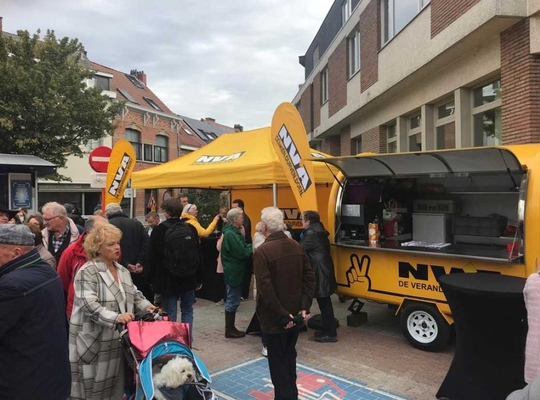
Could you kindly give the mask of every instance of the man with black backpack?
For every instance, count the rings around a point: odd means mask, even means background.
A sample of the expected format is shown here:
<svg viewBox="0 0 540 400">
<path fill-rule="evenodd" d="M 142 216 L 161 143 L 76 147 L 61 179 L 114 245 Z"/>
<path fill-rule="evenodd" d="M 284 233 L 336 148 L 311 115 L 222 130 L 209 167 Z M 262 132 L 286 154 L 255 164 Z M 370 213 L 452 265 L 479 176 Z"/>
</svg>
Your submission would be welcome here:
<svg viewBox="0 0 540 400">
<path fill-rule="evenodd" d="M 150 267 L 150 272 L 154 285 L 154 291 L 161 295 L 161 301 L 163 310 L 168 313 L 169 320 L 177 321 L 177 304 L 180 299 L 181 322 L 190 323 L 191 338 L 193 330 L 193 305 L 196 301 L 194 292 L 202 287 L 202 259 L 200 250 L 199 239 L 196 229 L 179 218 L 183 209 L 178 198 L 171 198 L 164 201 L 161 207 L 167 219 L 158 225 L 152 232 L 148 249 L 148 263 Z"/>
</svg>

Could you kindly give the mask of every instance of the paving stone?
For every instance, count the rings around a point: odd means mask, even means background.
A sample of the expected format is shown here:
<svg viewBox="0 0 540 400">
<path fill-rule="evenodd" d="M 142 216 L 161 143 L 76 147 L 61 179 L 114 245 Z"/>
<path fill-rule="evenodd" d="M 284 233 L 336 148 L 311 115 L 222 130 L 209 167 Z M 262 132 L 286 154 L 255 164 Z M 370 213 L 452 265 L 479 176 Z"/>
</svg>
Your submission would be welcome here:
<svg viewBox="0 0 540 400">
<path fill-rule="evenodd" d="M 330 378 L 339 383 L 339 390 L 328 385 L 328 390 L 347 391 L 346 399 L 378 400 L 399 399 L 429 400 L 433 399 L 450 365 L 453 354 L 452 348 L 436 354 L 414 349 L 402 336 L 398 318 L 384 305 L 367 303 L 362 311 L 367 311 L 369 318 L 367 324 L 358 328 L 346 327 L 346 320 L 348 303 L 340 304 L 334 295 L 334 311 L 341 324 L 338 333 L 339 342 L 323 344 L 313 341 L 313 331 L 301 333 L 297 344 L 298 357 L 299 385 L 306 393 L 305 399 L 336 399 L 336 394 L 319 395 L 320 390 L 326 390 L 323 382 L 316 381 Z M 271 383 L 266 358 L 261 357 L 261 336 L 249 335 L 241 339 L 225 339 L 223 306 L 218 306 L 214 303 L 199 299 L 195 306 L 194 348 L 197 354 L 205 363 L 214 378 L 212 386 L 227 399 L 273 399 Z M 249 300 L 241 303 L 236 323 L 238 329 L 246 329 L 254 312 L 255 301 Z M 318 310 L 315 302 L 311 312 L 317 314 Z M 318 387 L 317 397 L 311 394 Z M 359 392 L 356 398 L 349 394 Z"/>
</svg>

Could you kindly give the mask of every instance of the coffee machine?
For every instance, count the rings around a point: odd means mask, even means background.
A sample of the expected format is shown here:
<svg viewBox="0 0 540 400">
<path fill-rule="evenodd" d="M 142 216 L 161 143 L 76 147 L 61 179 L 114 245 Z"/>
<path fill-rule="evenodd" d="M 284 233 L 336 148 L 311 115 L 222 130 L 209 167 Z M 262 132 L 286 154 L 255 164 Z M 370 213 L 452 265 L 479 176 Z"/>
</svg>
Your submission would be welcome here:
<svg viewBox="0 0 540 400">
<path fill-rule="evenodd" d="M 379 221 L 382 221 L 382 214 L 381 203 L 375 203 L 351 204 L 342 204 L 341 209 L 341 239 L 364 240 L 368 240 L 368 224 L 373 222 L 377 217 Z"/>
</svg>

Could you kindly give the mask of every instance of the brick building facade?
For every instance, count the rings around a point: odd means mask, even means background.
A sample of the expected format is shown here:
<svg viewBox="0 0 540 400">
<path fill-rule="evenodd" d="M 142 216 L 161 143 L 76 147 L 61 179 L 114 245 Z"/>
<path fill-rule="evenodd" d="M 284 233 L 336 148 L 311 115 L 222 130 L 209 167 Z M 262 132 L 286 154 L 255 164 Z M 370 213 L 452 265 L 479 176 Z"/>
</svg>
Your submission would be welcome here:
<svg viewBox="0 0 540 400">
<path fill-rule="evenodd" d="M 378 152 L 398 152 L 536 142 L 540 141 L 540 1 L 522 0 L 503 2 L 492 0 L 421 0 L 407 3 L 396 0 L 335 0 L 307 52 L 299 59 L 305 70 L 305 81 L 292 102 L 298 106 L 312 146 L 335 155 L 350 155 L 361 151 Z"/>
</svg>

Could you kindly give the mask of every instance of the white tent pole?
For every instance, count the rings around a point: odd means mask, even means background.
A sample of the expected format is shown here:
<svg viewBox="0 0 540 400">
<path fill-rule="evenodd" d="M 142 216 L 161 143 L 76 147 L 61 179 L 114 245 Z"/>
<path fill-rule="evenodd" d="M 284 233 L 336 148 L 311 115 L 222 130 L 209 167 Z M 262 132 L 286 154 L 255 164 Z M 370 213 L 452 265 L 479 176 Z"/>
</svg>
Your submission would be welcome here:
<svg viewBox="0 0 540 400">
<path fill-rule="evenodd" d="M 272 190 L 273 188 L 273 205 L 274 207 L 278 207 L 277 202 L 278 202 L 277 185 L 276 183 L 273 183 Z"/>
</svg>

